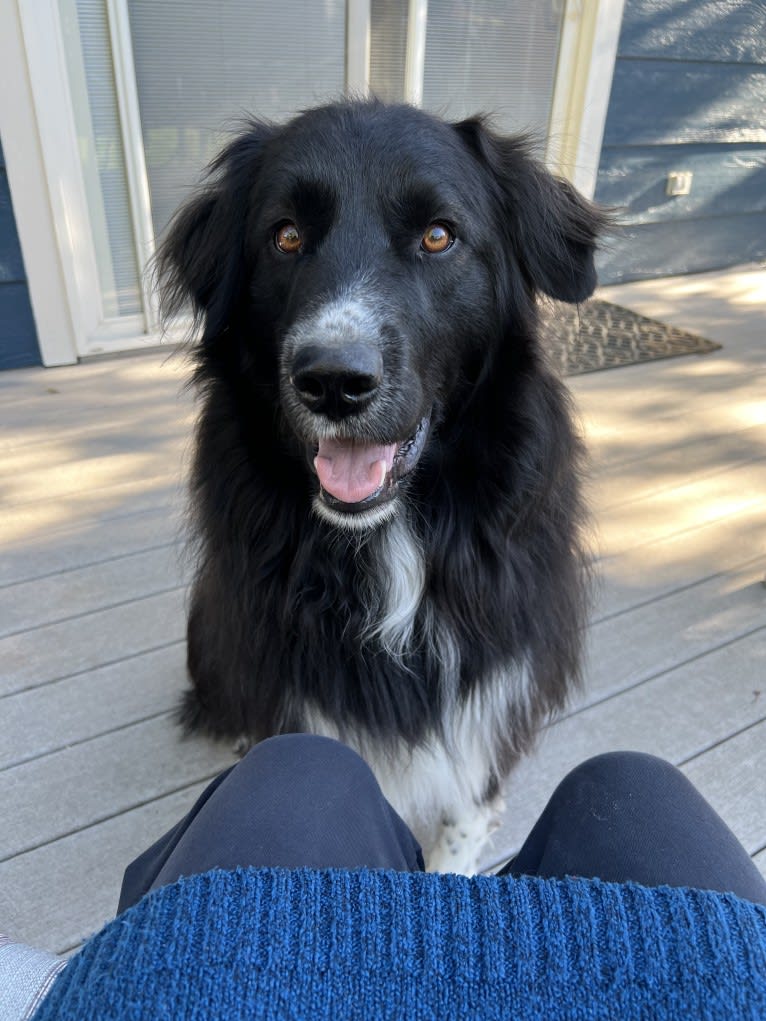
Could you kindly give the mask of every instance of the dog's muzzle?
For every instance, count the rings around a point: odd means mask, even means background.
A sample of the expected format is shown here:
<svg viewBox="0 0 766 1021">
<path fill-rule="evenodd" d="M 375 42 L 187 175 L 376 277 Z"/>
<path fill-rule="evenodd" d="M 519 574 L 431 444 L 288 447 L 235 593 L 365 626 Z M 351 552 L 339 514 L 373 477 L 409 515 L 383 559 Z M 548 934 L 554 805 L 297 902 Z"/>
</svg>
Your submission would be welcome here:
<svg viewBox="0 0 766 1021">
<path fill-rule="evenodd" d="M 323 423 L 316 432 L 321 438 L 314 444 L 313 463 L 319 482 L 319 507 L 331 511 L 334 521 L 345 515 L 366 516 L 372 524 L 380 516 L 367 513 L 389 503 L 396 497 L 399 484 L 415 467 L 423 450 L 429 432 L 430 416 L 421 418 L 412 432 L 404 437 L 392 437 L 389 442 L 371 442 L 360 434 L 355 436 L 354 419 L 369 409 L 383 384 L 383 359 L 377 347 L 358 342 L 324 346 L 316 344 L 302 346 L 295 354 L 290 368 L 289 382 L 300 404 Z M 327 429 L 331 423 L 339 428 Z M 364 524 L 360 516 L 357 524 Z"/>
</svg>

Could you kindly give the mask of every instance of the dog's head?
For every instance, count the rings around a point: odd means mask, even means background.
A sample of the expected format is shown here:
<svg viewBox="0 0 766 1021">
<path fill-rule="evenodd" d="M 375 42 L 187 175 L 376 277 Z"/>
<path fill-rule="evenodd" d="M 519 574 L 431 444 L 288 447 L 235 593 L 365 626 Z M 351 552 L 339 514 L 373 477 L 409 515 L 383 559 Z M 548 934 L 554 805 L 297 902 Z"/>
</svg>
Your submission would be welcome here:
<svg viewBox="0 0 766 1021">
<path fill-rule="evenodd" d="M 165 312 L 176 313 L 189 298 L 204 327 L 200 348 L 204 371 L 234 371 L 274 402 L 293 437 L 304 446 L 314 473 L 315 509 L 322 516 L 346 528 L 370 528 L 396 511 L 401 484 L 417 465 L 438 420 L 492 364 L 492 352 L 504 343 L 528 344 L 536 292 L 574 303 L 589 297 L 595 287 L 594 246 L 604 217 L 564 182 L 553 178 L 531 157 L 525 139 L 498 137 L 478 117 L 452 125 L 411 107 L 351 101 L 311 110 L 282 127 L 254 122 L 214 163 L 208 187 L 178 213 L 158 254 Z"/>
</svg>

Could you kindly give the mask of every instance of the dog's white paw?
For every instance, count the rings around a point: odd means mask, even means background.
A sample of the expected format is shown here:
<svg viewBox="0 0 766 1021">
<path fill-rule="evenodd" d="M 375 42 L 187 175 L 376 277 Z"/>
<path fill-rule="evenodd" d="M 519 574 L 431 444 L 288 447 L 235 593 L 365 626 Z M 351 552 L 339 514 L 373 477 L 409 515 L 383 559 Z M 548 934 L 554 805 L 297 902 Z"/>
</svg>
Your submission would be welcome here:
<svg viewBox="0 0 766 1021">
<path fill-rule="evenodd" d="M 232 744 L 232 750 L 237 757 L 241 759 L 247 754 L 254 745 L 253 739 L 247 736 L 241 736 Z"/>
<path fill-rule="evenodd" d="M 499 826 L 503 804 L 498 798 L 489 803 L 475 808 L 470 815 L 466 814 L 456 820 L 448 818 L 443 821 L 441 831 L 435 844 L 426 856 L 426 871 L 472 875 L 477 873 L 481 854 L 492 834 Z"/>
</svg>

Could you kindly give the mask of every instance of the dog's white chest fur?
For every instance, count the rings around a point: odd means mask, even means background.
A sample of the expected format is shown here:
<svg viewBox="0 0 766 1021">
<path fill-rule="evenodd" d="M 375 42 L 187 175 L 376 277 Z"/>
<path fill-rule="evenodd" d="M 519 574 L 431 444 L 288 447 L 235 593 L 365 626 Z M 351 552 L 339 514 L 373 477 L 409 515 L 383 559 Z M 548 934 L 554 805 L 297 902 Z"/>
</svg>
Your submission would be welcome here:
<svg viewBox="0 0 766 1021">
<path fill-rule="evenodd" d="M 496 824 L 503 803 L 486 797 L 490 779 L 499 775 L 494 755 L 511 712 L 523 712 L 527 694 L 525 669 L 500 673 L 475 685 L 467 698 L 458 697 L 460 659 L 457 643 L 438 617 L 424 603 L 426 569 L 421 551 L 405 519 L 399 516 L 376 541 L 374 561 L 370 558 L 367 579 L 370 614 L 366 640 L 375 639 L 394 657 L 401 656 L 412 639 L 416 612 L 426 613 L 425 637 L 439 657 L 444 709 L 441 732 L 428 734 L 414 749 L 403 742 L 385 747 L 360 730 L 344 735 L 338 725 L 314 707 L 307 708 L 306 726 L 309 731 L 343 740 L 357 750 L 373 770 L 385 796 L 410 827 L 422 847 L 429 870 L 471 874 L 476 871 L 479 856 Z"/>
</svg>

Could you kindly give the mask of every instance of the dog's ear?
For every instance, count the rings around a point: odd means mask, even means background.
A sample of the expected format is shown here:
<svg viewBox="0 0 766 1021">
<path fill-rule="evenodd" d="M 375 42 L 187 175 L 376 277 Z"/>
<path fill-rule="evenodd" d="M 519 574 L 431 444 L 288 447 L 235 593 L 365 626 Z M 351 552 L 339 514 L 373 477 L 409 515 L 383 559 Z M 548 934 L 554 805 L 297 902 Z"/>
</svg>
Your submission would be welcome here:
<svg viewBox="0 0 766 1021">
<path fill-rule="evenodd" d="M 591 295 L 597 283 L 594 259 L 597 238 L 611 222 L 608 213 L 586 200 L 569 183 L 550 174 L 530 153 L 530 140 L 524 136 L 500 136 L 488 128 L 484 118 L 474 117 L 453 125 L 461 137 L 491 176 L 498 191 L 509 239 L 516 257 L 534 287 L 557 299 L 573 303 L 580 302 Z"/>
<path fill-rule="evenodd" d="M 251 200 L 262 159 L 264 145 L 277 129 L 265 123 L 251 122 L 248 129 L 227 146 L 211 164 L 202 190 L 178 210 L 171 221 L 155 255 L 154 272 L 159 292 L 163 321 L 168 320 L 190 304 L 196 322 L 204 318 L 208 335 L 224 329 L 242 286 L 246 261 L 246 240 Z"/>
</svg>

